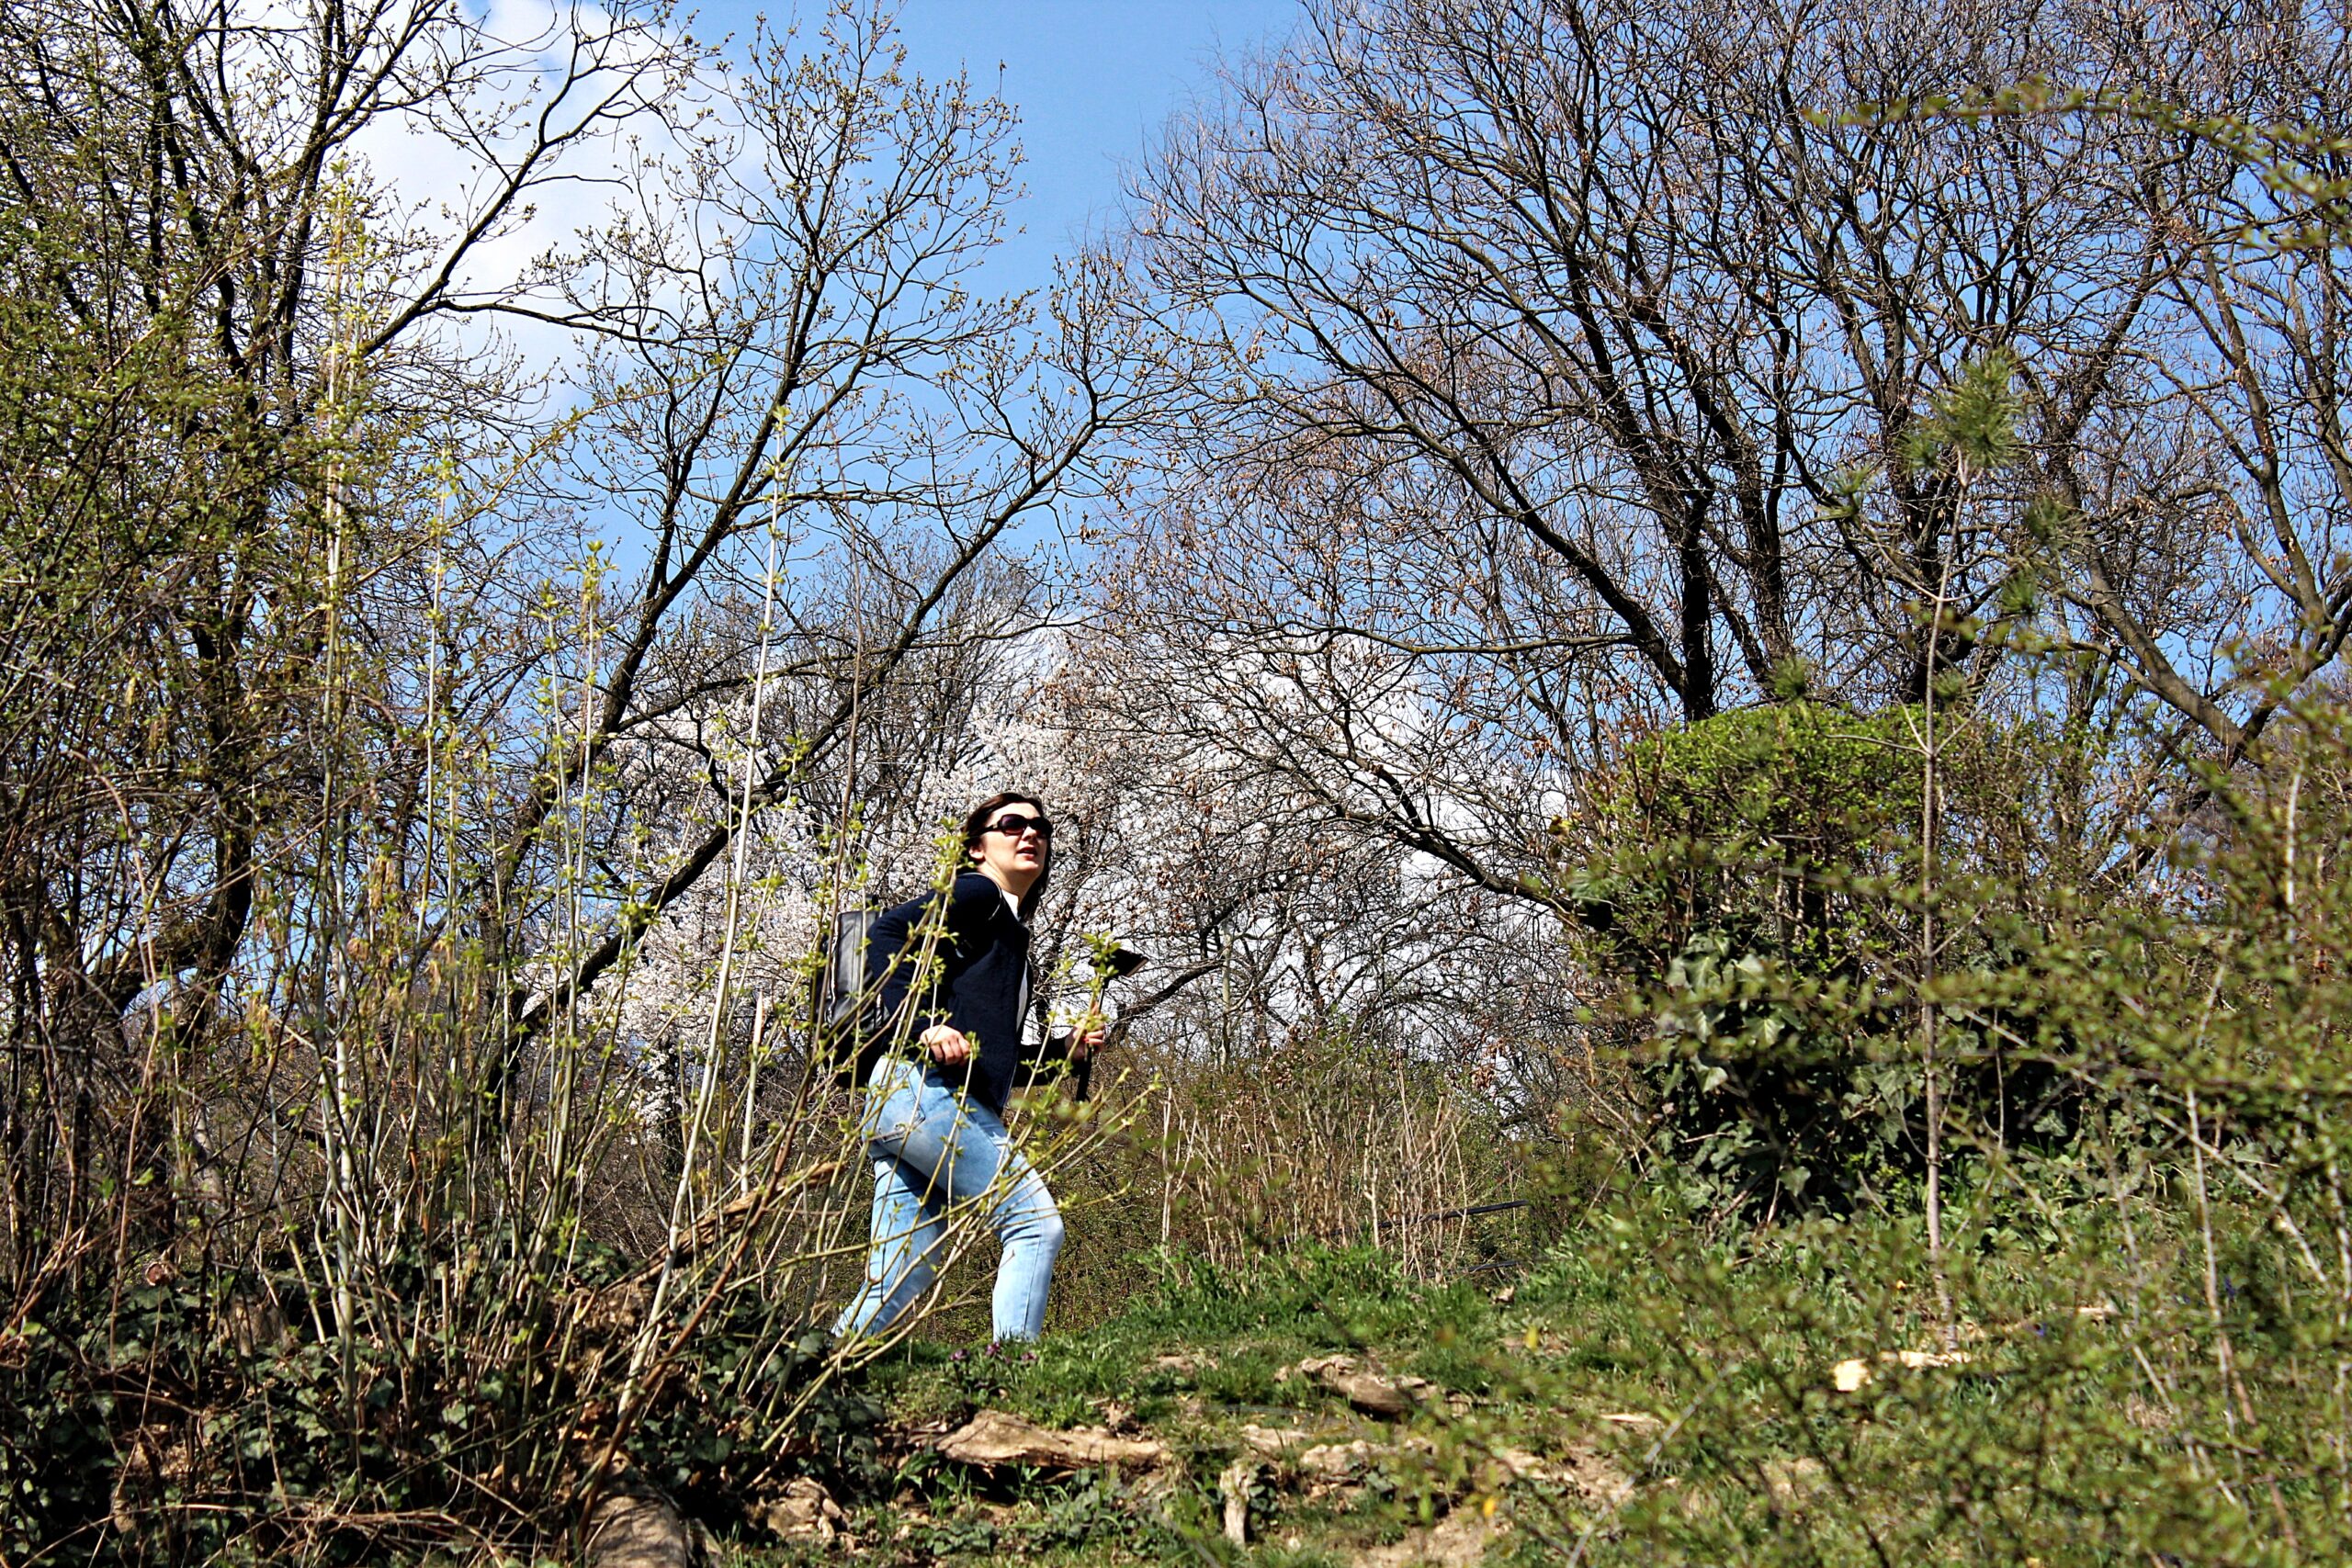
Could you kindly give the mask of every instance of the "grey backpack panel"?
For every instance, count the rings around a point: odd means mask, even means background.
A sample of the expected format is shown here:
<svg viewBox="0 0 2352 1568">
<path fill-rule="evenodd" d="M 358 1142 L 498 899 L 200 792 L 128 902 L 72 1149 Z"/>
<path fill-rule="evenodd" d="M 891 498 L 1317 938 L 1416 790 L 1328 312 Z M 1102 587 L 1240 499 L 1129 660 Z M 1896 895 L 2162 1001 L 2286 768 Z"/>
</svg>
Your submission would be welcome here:
<svg viewBox="0 0 2352 1568">
<path fill-rule="evenodd" d="M 888 1043 L 880 1027 L 867 974 L 867 946 L 872 928 L 880 913 L 874 908 L 845 909 L 836 916 L 823 966 L 812 977 L 810 1016 L 814 1032 L 813 1070 L 831 1075 L 842 1086 L 854 1089 L 863 1084 Z"/>
</svg>

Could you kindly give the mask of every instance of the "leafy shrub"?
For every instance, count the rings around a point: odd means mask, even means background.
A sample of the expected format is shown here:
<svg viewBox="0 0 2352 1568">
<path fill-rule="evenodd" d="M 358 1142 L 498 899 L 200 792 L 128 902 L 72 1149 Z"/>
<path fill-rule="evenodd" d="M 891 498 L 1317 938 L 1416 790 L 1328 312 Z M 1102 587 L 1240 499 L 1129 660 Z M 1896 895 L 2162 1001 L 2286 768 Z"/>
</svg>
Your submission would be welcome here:
<svg viewBox="0 0 2352 1568">
<path fill-rule="evenodd" d="M 1972 724 L 1954 735 L 1939 799 L 1959 849 L 1939 857 L 1932 895 L 1921 894 L 1922 769 L 1917 712 L 1900 708 L 1865 717 L 1799 699 L 1725 715 L 1637 740 L 1584 813 L 1555 829 L 1556 897 L 1571 920 L 1576 954 L 1604 984 L 1598 1022 L 1632 1058 L 1652 1117 L 1654 1150 L 1688 1180 L 1694 1203 L 1773 1214 L 1794 1206 L 1838 1213 L 1919 1179 L 1928 1142 L 1918 1033 L 1923 985 L 1953 970 L 2009 976 L 2012 997 L 1966 1019 L 1939 1018 L 1950 1061 L 1943 1115 L 2003 1145 L 2063 1140 L 2073 1128 L 2076 1089 L 2035 1050 L 2016 1049 L 2044 925 L 2064 900 L 2064 887 L 2020 887 L 2013 873 L 2030 856 L 2013 841 L 2017 780 L 2041 761 L 2036 736 Z M 1921 916 L 1932 905 L 1944 931 L 1930 966 L 1921 957 Z"/>
</svg>

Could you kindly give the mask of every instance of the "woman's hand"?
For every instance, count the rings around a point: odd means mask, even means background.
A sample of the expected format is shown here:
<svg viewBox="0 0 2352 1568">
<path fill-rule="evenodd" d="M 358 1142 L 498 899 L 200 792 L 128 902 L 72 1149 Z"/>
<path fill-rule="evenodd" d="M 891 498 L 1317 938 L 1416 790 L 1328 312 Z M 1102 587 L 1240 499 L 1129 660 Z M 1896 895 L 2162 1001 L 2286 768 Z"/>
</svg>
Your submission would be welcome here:
<svg viewBox="0 0 2352 1568">
<path fill-rule="evenodd" d="M 1106 1043 L 1108 1031 L 1105 1021 L 1098 1015 L 1091 1015 L 1080 1022 L 1073 1031 L 1069 1043 L 1069 1053 L 1072 1060 L 1084 1061 Z"/>
<path fill-rule="evenodd" d="M 934 1024 L 925 1029 L 919 1037 L 920 1043 L 928 1051 L 934 1062 L 944 1066 L 958 1066 L 968 1061 L 972 1054 L 972 1047 L 968 1038 L 961 1032 L 946 1024 Z"/>
</svg>

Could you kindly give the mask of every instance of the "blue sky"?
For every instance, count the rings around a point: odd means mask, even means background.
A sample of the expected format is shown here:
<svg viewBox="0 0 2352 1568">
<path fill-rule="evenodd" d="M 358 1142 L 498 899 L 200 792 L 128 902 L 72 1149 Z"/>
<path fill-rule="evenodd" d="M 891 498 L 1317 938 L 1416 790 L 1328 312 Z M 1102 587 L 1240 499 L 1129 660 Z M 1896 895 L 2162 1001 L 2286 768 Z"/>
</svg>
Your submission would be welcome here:
<svg viewBox="0 0 2352 1568">
<path fill-rule="evenodd" d="M 1028 197 L 1014 214 L 1023 232 L 1010 237 L 984 273 L 984 286 L 1009 291 L 1050 284 L 1054 256 L 1070 250 L 1089 228 L 1110 220 L 1121 200 L 1120 167 L 1139 156 L 1150 136 L 1208 82 L 1211 62 L 1220 51 L 1238 53 L 1287 34 L 1299 14 L 1299 0 L 901 0 L 900 27 L 914 70 L 934 79 L 967 68 L 977 87 L 995 89 L 1021 110 Z M 746 32 L 759 11 L 785 16 L 787 6 L 718 2 L 702 6 L 699 33 Z M 804 18 L 820 0 L 804 0 Z"/>
</svg>

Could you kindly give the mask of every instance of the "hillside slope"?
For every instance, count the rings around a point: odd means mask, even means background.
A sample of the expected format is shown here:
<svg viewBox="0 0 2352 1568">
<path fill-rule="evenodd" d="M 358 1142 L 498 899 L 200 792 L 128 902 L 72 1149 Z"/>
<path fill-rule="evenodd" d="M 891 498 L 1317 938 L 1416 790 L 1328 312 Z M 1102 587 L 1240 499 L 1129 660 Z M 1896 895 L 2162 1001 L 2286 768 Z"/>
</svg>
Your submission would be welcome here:
<svg viewBox="0 0 2352 1568">
<path fill-rule="evenodd" d="M 718 1559 L 753 1568 L 835 1562 L 1401 1563 L 2042 1562 L 2328 1562 L 2344 1533 L 2332 1489 L 2280 1454 L 2245 1486 L 2190 1429 L 2191 1390 L 2172 1379 L 2170 1410 L 2141 1372 L 2152 1332 L 2179 1349 L 2180 1325 L 2154 1325 L 2128 1301 L 2081 1298 L 2082 1258 L 1986 1235 L 1955 1280 L 1955 1314 L 1947 1326 L 1927 1290 L 1903 1275 L 1910 1240 L 1895 1224 L 1801 1226 L 1734 1252 L 1620 1222 L 1566 1247 L 1512 1282 L 1416 1286 L 1374 1252 L 1315 1253 L 1273 1258 L 1243 1278 L 1170 1272 L 1156 1293 L 1097 1326 L 1006 1352 L 919 1342 L 873 1370 L 887 1415 L 865 1483 L 835 1498 L 810 1486 L 765 1517 L 784 1543 L 720 1548 Z"/>
</svg>

